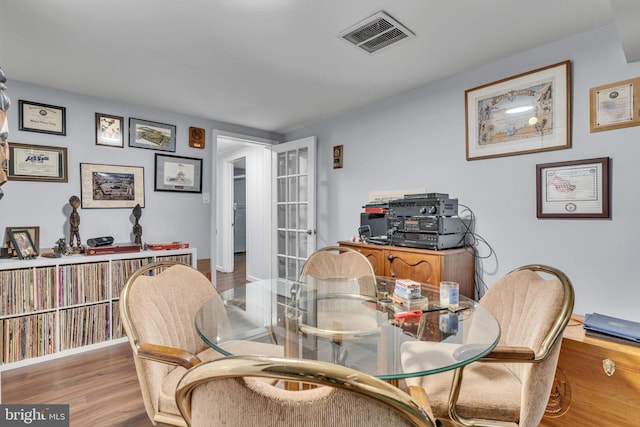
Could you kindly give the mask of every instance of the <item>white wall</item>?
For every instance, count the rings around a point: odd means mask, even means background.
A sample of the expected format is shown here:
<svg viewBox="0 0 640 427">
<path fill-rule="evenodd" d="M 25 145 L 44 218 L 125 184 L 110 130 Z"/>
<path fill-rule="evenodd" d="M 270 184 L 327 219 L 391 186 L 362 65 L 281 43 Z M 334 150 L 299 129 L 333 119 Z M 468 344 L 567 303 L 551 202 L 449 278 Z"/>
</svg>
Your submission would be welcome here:
<svg viewBox="0 0 640 427">
<path fill-rule="evenodd" d="M 8 113 L 10 142 L 61 147 L 68 147 L 68 183 L 10 181 L 1 186 L 5 194 L 0 203 L 0 232 L 4 233 L 5 227 L 26 226 L 40 226 L 40 247 L 47 248 L 53 247 L 58 239 L 63 237 L 68 240 L 68 200 L 73 195 L 80 196 L 80 163 L 93 163 L 144 167 L 145 189 L 145 204 L 140 222 L 143 227 L 143 241 L 149 243 L 183 241 L 198 249 L 198 258 L 209 258 L 210 251 L 211 204 L 204 204 L 202 194 L 163 192 L 154 192 L 154 153 L 203 158 L 203 192 L 211 193 L 211 201 L 215 200 L 212 184 L 212 146 L 211 137 L 213 128 L 262 138 L 279 139 L 279 135 L 254 129 L 134 105 L 119 103 L 20 82 L 18 76 L 9 76 L 7 93 L 13 104 Z M 97 146 L 95 142 L 95 112 L 125 117 L 125 130 L 130 117 L 177 125 L 177 148 L 175 153 L 128 147 L 128 137 L 125 136 L 125 148 Z M 112 235 L 116 242 L 132 242 L 132 209 L 82 209 L 78 210 L 81 217 L 80 232 L 83 243 L 90 237 Z M 66 137 L 18 130 L 18 103 L 19 99 L 66 107 Z M 188 147 L 188 130 L 190 126 L 206 128 L 207 133 L 205 150 Z"/>
<path fill-rule="evenodd" d="M 292 140 L 310 135 L 318 136 L 318 247 L 353 237 L 359 223 L 359 215 L 370 191 L 426 187 L 429 192 L 448 193 L 473 210 L 477 218 L 476 231 L 495 251 L 495 255 L 482 262 L 484 283 L 490 285 L 513 268 L 530 263 L 550 264 L 564 270 L 572 280 L 576 290 L 576 313 L 597 312 L 640 321 L 640 311 L 637 306 L 640 295 L 636 262 L 639 227 L 640 199 L 637 188 L 640 178 L 640 127 L 593 133 L 589 133 L 589 88 L 640 76 L 640 63 L 626 64 L 615 27 L 611 26 L 554 43 L 439 82 L 434 84 L 286 135 L 284 140 Z M 568 149 L 468 162 L 465 158 L 465 90 L 565 60 L 572 61 L 572 148 Z M 611 219 L 598 220 L 536 219 L 535 164 L 609 156 L 611 160 Z M 333 145 L 344 145 L 344 169 L 331 169 Z M 489 247 L 480 244 L 479 255 L 489 255 Z"/>
</svg>

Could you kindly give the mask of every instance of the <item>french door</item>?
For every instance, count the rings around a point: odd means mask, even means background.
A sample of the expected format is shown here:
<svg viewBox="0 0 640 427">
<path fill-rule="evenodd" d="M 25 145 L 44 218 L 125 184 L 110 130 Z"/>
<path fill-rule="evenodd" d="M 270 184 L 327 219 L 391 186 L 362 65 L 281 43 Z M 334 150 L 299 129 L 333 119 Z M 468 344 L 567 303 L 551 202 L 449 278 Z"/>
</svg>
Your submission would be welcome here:
<svg viewBox="0 0 640 427">
<path fill-rule="evenodd" d="M 272 146 L 272 155 L 273 163 L 272 172 L 273 222 L 272 226 L 273 236 L 274 271 L 275 277 L 298 280 L 302 266 L 310 254 L 316 250 L 316 137 L 313 136 L 290 142 Z"/>
</svg>

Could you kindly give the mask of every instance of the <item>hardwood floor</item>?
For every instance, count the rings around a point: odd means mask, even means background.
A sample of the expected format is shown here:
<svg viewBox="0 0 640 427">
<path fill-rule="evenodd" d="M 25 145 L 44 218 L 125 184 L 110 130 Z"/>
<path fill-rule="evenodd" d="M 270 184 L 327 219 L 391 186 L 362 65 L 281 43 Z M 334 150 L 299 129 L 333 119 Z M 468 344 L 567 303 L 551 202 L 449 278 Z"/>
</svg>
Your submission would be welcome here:
<svg viewBox="0 0 640 427">
<path fill-rule="evenodd" d="M 145 411 L 129 343 L 125 342 L 99 349 L 81 353 L 6 371 L 1 373 L 2 403 L 39 404 L 70 404 L 70 427 L 153 427 Z M 216 273 L 217 289 L 221 291 L 247 281 L 244 254 L 236 254 L 235 259 L 234 273 Z"/>
</svg>

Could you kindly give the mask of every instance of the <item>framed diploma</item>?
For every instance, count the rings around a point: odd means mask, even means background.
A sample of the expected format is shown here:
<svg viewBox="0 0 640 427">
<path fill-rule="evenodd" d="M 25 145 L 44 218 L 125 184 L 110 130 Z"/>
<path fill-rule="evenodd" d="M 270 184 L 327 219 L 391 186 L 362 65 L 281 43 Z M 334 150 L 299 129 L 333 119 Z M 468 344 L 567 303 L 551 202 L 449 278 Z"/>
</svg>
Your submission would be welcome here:
<svg viewBox="0 0 640 427">
<path fill-rule="evenodd" d="M 39 181 L 62 182 L 68 182 L 67 157 L 67 148 L 36 145 L 31 145 L 9 142 L 9 156 L 8 179 L 18 181 Z"/>
<path fill-rule="evenodd" d="M 610 218 L 609 209 L 610 204 L 609 195 L 609 157 L 543 164 L 536 165 L 537 218 Z"/>
<path fill-rule="evenodd" d="M 59 135 L 66 135 L 66 109 L 63 107 L 37 103 L 23 100 L 19 100 L 19 130 L 44 133 Z"/>
<path fill-rule="evenodd" d="M 596 87 L 590 90 L 590 132 L 596 132 L 640 125 L 640 78 L 636 78 Z"/>
<path fill-rule="evenodd" d="M 570 61 L 564 61 L 465 91 L 466 119 L 466 159 L 472 160 L 567 148 L 571 147 L 570 114 Z"/>
</svg>

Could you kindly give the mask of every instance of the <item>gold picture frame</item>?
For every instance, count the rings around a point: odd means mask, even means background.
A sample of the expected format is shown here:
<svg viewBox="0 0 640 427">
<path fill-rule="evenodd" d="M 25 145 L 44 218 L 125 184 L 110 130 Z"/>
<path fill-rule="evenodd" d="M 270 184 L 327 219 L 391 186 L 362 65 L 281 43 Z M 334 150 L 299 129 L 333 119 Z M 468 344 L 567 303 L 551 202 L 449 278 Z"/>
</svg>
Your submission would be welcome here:
<svg viewBox="0 0 640 427">
<path fill-rule="evenodd" d="M 596 87 L 590 89 L 590 133 L 623 128 L 640 125 L 640 77 Z"/>
<path fill-rule="evenodd" d="M 568 148 L 571 146 L 570 93 L 570 61 L 565 61 L 494 82 L 465 91 L 466 121 L 466 160 L 474 160 Z"/>
</svg>

